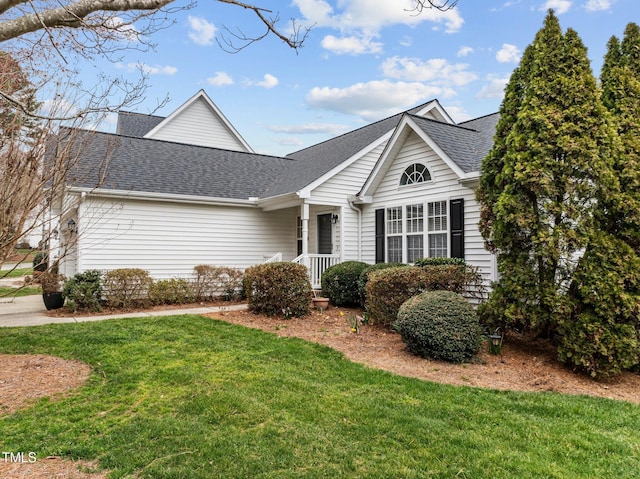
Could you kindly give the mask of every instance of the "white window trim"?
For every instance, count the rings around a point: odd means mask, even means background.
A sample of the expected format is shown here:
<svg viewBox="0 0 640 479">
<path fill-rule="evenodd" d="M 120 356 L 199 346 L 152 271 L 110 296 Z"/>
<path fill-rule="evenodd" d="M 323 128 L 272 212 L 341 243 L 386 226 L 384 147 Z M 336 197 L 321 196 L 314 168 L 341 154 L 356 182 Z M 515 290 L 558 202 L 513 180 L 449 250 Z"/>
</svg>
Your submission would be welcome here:
<svg viewBox="0 0 640 479">
<path fill-rule="evenodd" d="M 389 263 L 388 237 L 402 237 L 402 262 L 408 264 L 408 249 L 407 236 L 416 235 L 416 233 L 407 233 L 407 206 L 423 204 L 423 257 L 428 257 L 429 249 L 428 211 L 428 207 L 429 203 L 445 202 L 446 208 L 446 212 L 447 226 L 446 230 L 434 232 L 430 234 L 445 234 L 446 238 L 447 248 L 446 257 L 450 257 L 451 253 L 451 247 L 450 234 L 451 230 L 450 211 L 450 203 L 451 197 L 437 197 L 422 201 L 407 201 L 400 203 L 392 203 L 381 206 L 384 210 L 385 232 L 385 261 Z M 402 214 L 402 233 L 389 233 L 388 228 L 388 208 L 401 208 Z"/>
</svg>

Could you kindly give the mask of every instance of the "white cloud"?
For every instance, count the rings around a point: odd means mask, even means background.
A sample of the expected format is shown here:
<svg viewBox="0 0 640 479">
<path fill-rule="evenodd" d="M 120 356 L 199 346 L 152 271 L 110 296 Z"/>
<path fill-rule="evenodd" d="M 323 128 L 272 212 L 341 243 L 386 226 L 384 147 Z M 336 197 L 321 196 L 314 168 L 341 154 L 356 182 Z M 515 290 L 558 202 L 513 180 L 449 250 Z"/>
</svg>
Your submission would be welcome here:
<svg viewBox="0 0 640 479">
<path fill-rule="evenodd" d="M 277 133 L 296 134 L 324 134 L 339 135 L 349 130 L 348 125 L 327 123 L 307 123 L 309 124 L 283 125 L 271 125 L 267 127 L 270 131 Z"/>
<path fill-rule="evenodd" d="M 405 47 L 409 47 L 412 46 L 413 42 L 413 40 L 412 38 L 408 36 L 404 36 L 399 42 L 400 45 Z"/>
<path fill-rule="evenodd" d="M 205 46 L 213 44 L 213 40 L 217 29 L 214 24 L 208 22 L 206 19 L 199 17 L 188 16 L 188 20 L 191 30 L 188 35 L 190 39 L 199 45 Z"/>
<path fill-rule="evenodd" d="M 263 87 L 269 89 L 274 87 L 279 84 L 279 80 L 274 76 L 268 73 L 264 75 L 264 76 L 262 81 L 247 81 L 246 83 L 247 85 Z"/>
<path fill-rule="evenodd" d="M 304 146 L 304 142 L 301 140 L 297 138 L 289 137 L 285 137 L 287 138 L 282 138 L 277 141 L 277 144 L 288 147 L 300 147 Z"/>
<path fill-rule="evenodd" d="M 355 55 L 380 53 L 382 50 L 382 43 L 376 42 L 375 43 L 371 37 L 362 37 L 350 36 L 339 38 L 332 35 L 327 35 L 321 42 L 322 47 L 336 54 L 348 54 Z"/>
<path fill-rule="evenodd" d="M 544 10 L 553 9 L 558 16 L 569 11 L 572 5 L 572 0 L 547 0 L 545 4 L 540 10 Z"/>
<path fill-rule="evenodd" d="M 80 113 L 80 108 L 75 103 L 71 103 L 60 95 L 56 95 L 55 99 L 47 99 L 42 102 L 39 108 L 39 114 L 46 116 L 72 117 Z"/>
<path fill-rule="evenodd" d="M 430 22 L 442 27 L 446 33 L 454 33 L 460 30 L 464 22 L 457 8 L 442 12 L 433 8 L 425 8 L 419 15 L 415 10 L 415 0 L 398 0 L 391 2 L 387 0 L 344 0 L 337 2 L 335 8 L 325 0 L 293 0 L 293 4 L 298 7 L 303 18 L 297 23 L 305 25 L 336 29 L 341 32 L 344 38 L 351 37 L 358 39 L 376 38 L 382 28 L 398 25 L 416 26 L 426 22 Z M 368 53 L 377 53 L 381 45 Z M 335 43 L 329 42 L 329 47 Z"/>
<path fill-rule="evenodd" d="M 467 70 L 468 64 L 451 64 L 445 59 L 432 59 L 425 61 L 414 58 L 404 58 L 396 56 L 386 59 L 381 66 L 384 75 L 388 77 L 401 80 L 439 83 L 460 86 L 467 84 L 477 79 L 477 75 Z"/>
<path fill-rule="evenodd" d="M 481 99 L 487 99 L 502 98 L 504 95 L 504 90 L 509 80 L 509 76 L 504 78 L 492 78 L 481 90 L 476 96 L 476 98 Z"/>
<path fill-rule="evenodd" d="M 235 84 L 233 78 L 225 72 L 217 72 L 211 77 L 207 78 L 207 83 L 213 86 L 217 86 L 218 87 L 231 85 Z"/>
<path fill-rule="evenodd" d="M 310 107 L 361 116 L 365 121 L 374 121 L 392 115 L 426 100 L 439 96 L 446 98 L 455 96 L 455 92 L 450 88 L 426 85 L 419 82 L 395 82 L 388 80 L 358 83 L 345 88 L 315 87 L 307 94 L 306 101 Z"/>
<path fill-rule="evenodd" d="M 501 63 L 515 63 L 519 62 L 521 56 L 521 52 L 515 45 L 507 44 L 503 44 L 501 49 L 497 52 L 496 57 L 497 61 Z"/>
<path fill-rule="evenodd" d="M 601 11 L 610 9 L 615 0 L 588 0 L 584 8 L 588 11 Z"/>
<path fill-rule="evenodd" d="M 474 49 L 471 47 L 467 46 L 463 46 L 458 50 L 457 55 L 459 57 L 465 57 L 474 52 Z"/>
<path fill-rule="evenodd" d="M 117 31 L 121 35 L 123 40 L 134 42 L 138 41 L 140 36 L 140 32 L 136 29 L 134 25 L 125 21 L 122 17 L 115 15 L 116 16 L 109 17 L 106 21 L 106 26 L 110 28 Z"/>
<path fill-rule="evenodd" d="M 170 66 L 152 66 L 144 64 L 139 64 L 140 68 L 146 73 L 152 75 L 158 75 L 158 74 L 171 76 L 177 72 L 177 68 Z"/>
<path fill-rule="evenodd" d="M 447 112 L 456 123 L 458 123 L 472 119 L 473 117 L 468 113 L 461 106 L 446 105 L 444 107 Z"/>
<path fill-rule="evenodd" d="M 129 63 L 126 65 L 119 63 L 116 64 L 116 67 L 120 69 L 125 69 L 130 72 L 137 71 L 141 71 L 146 74 L 151 75 L 166 75 L 170 76 L 175 74 L 177 72 L 177 68 L 168 65 L 164 66 L 151 66 L 141 62 L 136 63 Z"/>
</svg>

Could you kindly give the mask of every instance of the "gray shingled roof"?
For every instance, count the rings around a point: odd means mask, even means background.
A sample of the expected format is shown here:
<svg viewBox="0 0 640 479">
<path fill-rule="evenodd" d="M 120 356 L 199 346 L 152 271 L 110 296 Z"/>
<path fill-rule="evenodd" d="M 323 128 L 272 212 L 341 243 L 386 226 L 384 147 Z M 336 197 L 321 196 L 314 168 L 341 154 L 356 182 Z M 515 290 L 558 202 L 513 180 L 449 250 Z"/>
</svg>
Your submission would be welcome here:
<svg viewBox="0 0 640 479">
<path fill-rule="evenodd" d="M 112 134 L 79 130 L 68 130 L 75 149 L 81 154 L 81 160 L 70 178 L 71 186 L 93 188 L 100 183 L 100 188 L 140 192 L 148 192 L 218 198 L 245 199 L 264 196 L 265 189 L 284 173 L 293 162 L 291 159 L 155 140 L 120 136 Z M 106 175 L 103 181 L 98 180 L 104 170 Z"/>
<path fill-rule="evenodd" d="M 456 125 L 443 123 L 413 115 L 410 116 L 416 123 L 447 155 L 453 161 L 466 173 L 479 171 L 483 160 L 491 147 L 499 114 L 496 113 Z"/>
<path fill-rule="evenodd" d="M 82 158 L 72 182 L 73 186 L 95 188 L 105 164 L 105 152 L 108 152 L 109 162 L 102 188 L 130 191 L 236 199 L 247 199 L 251 197 L 267 198 L 295 192 L 303 188 L 351 157 L 396 127 L 402 117 L 401 113 L 291 154 L 285 158 L 141 138 L 145 134 L 164 118 L 155 116 L 124 113 L 119 116 L 118 131 L 127 133 L 115 134 L 78 130 L 67 130 Z M 493 114 L 456 125 L 441 122 L 414 115 L 410 116 L 464 172 L 479 171 L 482 161 L 492 144 L 499 114 Z M 410 114 L 420 110 L 424 104 L 406 112 Z"/>
<path fill-rule="evenodd" d="M 141 138 L 154 128 L 165 119 L 165 117 L 120 111 L 118 115 L 116 130 L 116 134 L 126 136 Z"/>
<path fill-rule="evenodd" d="M 404 113 L 400 113 L 309 147 L 290 154 L 286 157 L 297 160 L 289 169 L 286 175 L 272 185 L 266 192 L 268 196 L 276 196 L 300 190 L 362 150 L 385 134 L 393 130 L 399 122 Z M 417 112 L 427 104 L 426 103 L 408 110 L 409 113 Z"/>
</svg>

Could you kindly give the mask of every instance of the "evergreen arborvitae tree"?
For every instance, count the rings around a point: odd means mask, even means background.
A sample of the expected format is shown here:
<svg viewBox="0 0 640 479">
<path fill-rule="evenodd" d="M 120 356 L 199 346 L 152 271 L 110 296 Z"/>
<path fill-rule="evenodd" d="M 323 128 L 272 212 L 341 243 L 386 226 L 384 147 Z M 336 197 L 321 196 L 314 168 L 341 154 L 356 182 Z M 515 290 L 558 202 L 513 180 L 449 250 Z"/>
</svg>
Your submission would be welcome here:
<svg viewBox="0 0 640 479">
<path fill-rule="evenodd" d="M 597 377 L 608 377 L 640 363 L 640 144 L 640 34 L 640 30 L 636 24 L 628 24 L 622 44 L 614 36 L 608 43 L 608 50 L 604 60 L 601 76 L 603 102 L 610 112 L 619 140 L 619 147 L 614 158 L 614 169 L 621 187 L 604 198 L 596 232 L 592 236 L 576 272 L 570 289 L 571 307 L 561 324 L 560 359 Z"/>
<path fill-rule="evenodd" d="M 603 93 L 603 102 L 612 115 L 621 144 L 622 153 L 616 157 L 615 169 L 619 178 L 622 196 L 611 208 L 605 228 L 612 233 L 628 242 L 635 252 L 640 254 L 640 27 L 631 22 L 625 29 L 625 36 L 621 44 L 614 36 L 609 42 L 601 74 L 601 82 Z"/>
<path fill-rule="evenodd" d="M 560 315 L 566 311 L 568 289 L 576 264 L 577 253 L 584 249 L 595 226 L 594 220 L 601 197 L 606 191 L 616 191 L 616 183 L 612 168 L 612 134 L 584 46 L 575 31 L 569 29 L 564 36 L 553 11 L 549 11 L 543 26 L 529 48 L 522 67 L 510 81 L 507 92 L 516 92 L 513 103 L 506 96 L 500 111 L 511 127 L 499 130 L 494 148 L 484 162 L 479 198 L 487 222 L 482 225 L 486 241 L 495 249 L 500 276 L 489 298 L 480 311 L 485 320 L 522 327 L 548 330 L 556 327 Z M 512 84 L 515 80 L 521 87 Z"/>
</svg>

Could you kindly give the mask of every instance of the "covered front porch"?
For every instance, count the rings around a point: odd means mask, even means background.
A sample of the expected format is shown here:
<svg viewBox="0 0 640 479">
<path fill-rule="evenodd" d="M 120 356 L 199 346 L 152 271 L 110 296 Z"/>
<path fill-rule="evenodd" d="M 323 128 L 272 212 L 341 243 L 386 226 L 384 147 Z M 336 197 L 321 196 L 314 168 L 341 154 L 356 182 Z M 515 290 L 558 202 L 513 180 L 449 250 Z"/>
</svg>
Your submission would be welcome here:
<svg viewBox="0 0 640 479">
<path fill-rule="evenodd" d="M 298 205 L 294 207 L 289 206 L 292 216 L 295 216 L 295 257 L 290 253 L 280 252 L 264 260 L 268 262 L 285 261 L 293 257 L 290 261 L 303 265 L 307 268 L 310 282 L 313 289 L 317 290 L 321 289 L 321 276 L 330 267 L 344 261 L 344 208 L 334 205 L 314 204 L 298 199 Z"/>
</svg>

